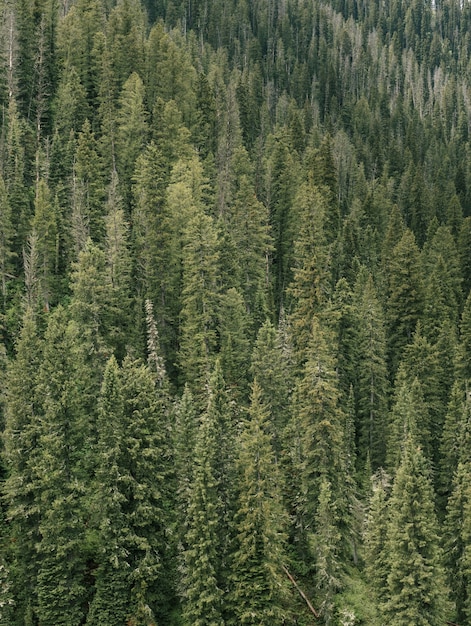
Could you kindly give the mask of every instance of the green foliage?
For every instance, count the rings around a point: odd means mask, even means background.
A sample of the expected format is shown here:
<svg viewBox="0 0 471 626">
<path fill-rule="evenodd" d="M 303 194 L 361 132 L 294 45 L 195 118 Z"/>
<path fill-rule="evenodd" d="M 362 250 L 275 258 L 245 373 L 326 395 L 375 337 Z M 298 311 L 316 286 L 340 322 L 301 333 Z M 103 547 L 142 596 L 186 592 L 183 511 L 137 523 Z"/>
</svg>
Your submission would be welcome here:
<svg viewBox="0 0 471 626">
<path fill-rule="evenodd" d="M 439 543 L 438 528 L 434 510 L 434 496 L 426 460 L 410 434 L 406 443 L 402 460 L 395 477 L 389 505 L 390 511 L 386 549 L 388 553 L 388 568 L 387 583 L 388 595 L 381 603 L 382 614 L 387 622 L 399 626 L 414 623 L 429 626 L 442 624 L 446 620 L 448 613 L 447 591 L 444 580 L 443 559 Z"/>
<path fill-rule="evenodd" d="M 467 3 L 362 3 L 334 0 L 329 3 L 172 0 L 3 0 L 0 4 L 0 332 L 0 421 L 3 437 L 0 526 L 0 623 L 14 626 L 48 624 L 136 624 L 308 623 L 313 614 L 299 595 L 285 595 L 282 561 L 327 623 L 434 624 L 449 618 L 463 624 L 470 622 L 469 433 L 468 389 L 471 378 L 471 197 L 469 39 L 471 16 Z M 455 606 L 448 616 L 431 576 L 441 585 L 437 534 L 445 535 L 446 573 Z M 436 529 L 430 500 L 444 524 Z M 383 467 L 395 478 L 392 496 Z M 250 402 L 250 381 L 258 380 Z M 430 470 L 437 494 L 430 492 Z"/>
<path fill-rule="evenodd" d="M 261 390 L 256 380 L 253 385 L 248 419 L 240 436 L 237 462 L 239 470 L 239 495 L 235 520 L 235 538 L 231 566 L 231 590 L 229 602 L 235 614 L 226 623 L 269 625 L 283 620 L 283 604 L 286 594 L 286 581 L 282 568 L 286 560 L 284 548 L 286 519 L 282 507 L 280 495 L 281 477 L 279 473 L 268 429 L 268 411 L 262 400 Z"/>
</svg>

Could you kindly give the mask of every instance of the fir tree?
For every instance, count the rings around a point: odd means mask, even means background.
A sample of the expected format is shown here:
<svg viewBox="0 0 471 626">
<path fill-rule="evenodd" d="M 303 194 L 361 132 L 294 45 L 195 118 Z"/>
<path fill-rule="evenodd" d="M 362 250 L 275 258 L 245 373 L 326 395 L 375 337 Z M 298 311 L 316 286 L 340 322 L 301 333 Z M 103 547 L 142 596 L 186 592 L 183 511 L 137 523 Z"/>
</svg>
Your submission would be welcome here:
<svg viewBox="0 0 471 626">
<path fill-rule="evenodd" d="M 417 323 L 422 314 L 423 306 L 423 281 L 419 266 L 419 251 L 413 235 L 411 231 L 406 230 L 402 238 L 393 250 L 390 259 L 390 272 L 388 278 L 388 290 L 387 317 L 389 336 L 389 357 L 393 372 L 397 369 L 404 347 L 410 342 Z"/>
<path fill-rule="evenodd" d="M 395 476 L 390 503 L 390 516 L 387 545 L 388 557 L 388 596 L 381 606 L 382 614 L 389 624 L 396 626 L 406 626 L 412 623 L 425 626 L 441 625 L 446 619 L 449 609 L 444 577 L 443 560 L 439 542 L 437 521 L 434 510 L 434 495 L 426 460 L 411 433 L 406 442 L 401 463 Z"/>
<path fill-rule="evenodd" d="M 13 619 L 13 624 L 27 623 L 27 615 L 37 614 L 37 577 L 39 566 L 39 561 L 36 549 L 40 539 L 39 530 L 40 511 L 39 506 L 39 496 L 41 485 L 37 470 L 41 409 L 37 393 L 38 379 L 38 371 L 41 363 L 42 343 L 38 335 L 35 318 L 31 309 L 27 309 L 24 315 L 23 325 L 16 347 L 16 358 L 11 360 L 7 370 L 5 404 L 5 427 L 3 435 L 4 452 L 3 457 L 8 474 L 3 489 L 6 511 L 10 521 L 11 554 L 9 554 L 12 594 L 15 604 Z"/>
<path fill-rule="evenodd" d="M 86 605 L 90 596 L 90 590 L 86 584 L 87 565 L 84 547 L 86 514 L 84 501 L 89 458 L 87 453 L 91 442 L 91 424 L 93 416 L 89 402 L 89 394 L 93 384 L 92 379 L 95 374 L 86 368 L 83 350 L 75 325 L 70 324 L 63 309 L 58 308 L 50 318 L 45 338 L 45 346 L 38 381 L 38 397 L 41 404 L 41 429 L 38 446 L 37 472 L 40 479 L 40 487 L 36 502 L 40 511 L 39 530 L 41 539 L 37 547 L 40 560 L 37 585 L 39 622 L 46 625 L 83 623 Z"/>
<path fill-rule="evenodd" d="M 285 561 L 284 534 L 285 520 L 280 497 L 280 488 L 281 478 L 278 471 L 268 429 L 268 411 L 262 400 L 261 390 L 256 380 L 253 385 L 248 420 L 240 437 L 238 460 L 239 472 L 239 489 L 238 508 L 235 519 L 235 545 L 231 563 L 231 586 L 230 600 L 235 616 L 226 623 L 267 625 L 283 621 L 283 605 L 286 585 L 282 567 Z"/>
</svg>

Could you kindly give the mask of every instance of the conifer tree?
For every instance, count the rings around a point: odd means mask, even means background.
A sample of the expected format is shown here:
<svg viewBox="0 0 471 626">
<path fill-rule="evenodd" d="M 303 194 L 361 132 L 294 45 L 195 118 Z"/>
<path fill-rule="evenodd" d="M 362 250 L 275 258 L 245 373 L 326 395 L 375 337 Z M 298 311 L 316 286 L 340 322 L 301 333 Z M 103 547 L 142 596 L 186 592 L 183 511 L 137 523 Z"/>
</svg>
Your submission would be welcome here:
<svg viewBox="0 0 471 626">
<path fill-rule="evenodd" d="M 390 502 L 390 516 L 387 545 L 388 557 L 388 595 L 381 607 L 384 618 L 392 626 L 406 626 L 412 623 L 425 626 L 438 626 L 446 620 L 449 611 L 443 565 L 443 557 L 439 542 L 437 522 L 434 509 L 434 495 L 427 462 L 420 449 L 417 445 L 411 433 L 405 444 L 402 460 L 395 477 Z"/>
<path fill-rule="evenodd" d="M 448 405 L 440 441 L 440 463 L 438 469 L 439 474 L 438 479 L 438 494 L 442 500 L 441 504 L 445 505 L 452 491 L 453 478 L 457 470 L 460 456 L 460 449 L 463 444 L 463 437 L 465 430 L 469 409 L 465 400 L 465 394 L 463 386 L 460 381 L 455 381 L 451 393 Z"/>
<path fill-rule="evenodd" d="M 417 323 L 421 317 L 423 309 L 423 279 L 420 271 L 419 252 L 414 236 L 410 230 L 406 230 L 400 241 L 392 251 L 389 265 L 387 315 L 389 343 L 389 359 L 394 373 L 397 369 L 405 346 L 410 342 Z"/>
<path fill-rule="evenodd" d="M 83 190 L 84 216 L 91 238 L 96 244 L 103 241 L 105 230 L 104 218 L 105 198 L 105 185 L 102 160 L 98 153 L 98 145 L 89 120 L 86 119 L 78 136 L 74 164 L 74 175 L 77 185 L 82 186 Z"/>
<path fill-rule="evenodd" d="M 373 471 L 383 465 L 385 456 L 385 442 L 387 427 L 387 398 L 389 387 L 386 360 L 386 340 L 384 315 L 377 297 L 375 288 L 371 275 L 365 284 L 358 283 L 355 288 L 355 305 L 354 312 L 356 320 L 357 334 L 355 338 L 356 388 L 355 387 L 358 426 L 357 430 L 358 442 L 358 448 L 361 452 L 359 457 L 364 461 L 369 456 Z"/>
<path fill-rule="evenodd" d="M 307 357 L 302 373 L 295 390 L 292 422 L 289 428 L 293 478 L 287 480 L 297 480 L 296 513 L 299 518 L 298 524 L 301 530 L 301 539 L 306 540 L 310 533 L 316 532 L 316 511 L 320 496 L 321 484 L 327 485 L 337 508 L 336 527 L 341 537 L 340 554 L 346 555 L 351 531 L 350 506 L 353 493 L 352 477 L 346 475 L 345 443 L 345 415 L 339 402 L 340 398 L 337 382 L 334 359 L 329 349 L 329 333 L 314 317 L 311 337 L 307 351 Z"/>
<path fill-rule="evenodd" d="M 122 356 L 124 352 L 124 346 L 126 342 L 131 343 L 130 311 L 132 302 L 131 295 L 131 271 L 132 265 L 129 248 L 128 233 L 128 225 L 125 220 L 119 188 L 117 173 L 113 171 L 108 193 L 107 214 L 105 219 L 106 231 L 105 245 L 108 298 L 105 325 L 105 330 L 109 346 L 113 348 L 118 356 Z"/>
<path fill-rule="evenodd" d="M 59 242 L 59 220 L 57 203 L 51 199 L 50 191 L 45 181 L 39 180 L 36 191 L 35 212 L 32 224 L 37 237 L 37 248 L 40 274 L 39 275 L 39 288 L 44 308 L 48 311 L 53 289 L 53 279 L 58 270 Z"/>
<path fill-rule="evenodd" d="M 341 576 L 341 556 L 340 552 L 341 538 L 336 504 L 328 481 L 323 477 L 320 485 L 318 505 L 316 516 L 316 532 L 311 537 L 311 547 L 315 564 L 315 577 L 316 590 L 323 622 L 328 626 L 334 623 L 335 615 L 335 596 L 342 587 Z"/>
<path fill-rule="evenodd" d="M 16 347 L 16 357 L 10 361 L 6 376 L 5 407 L 5 426 L 3 436 L 3 458 L 8 475 L 3 488 L 6 511 L 9 518 L 9 532 L 11 552 L 8 556 L 14 604 L 13 624 L 26 624 L 29 616 L 37 613 L 37 578 L 39 563 L 36 549 L 40 539 L 39 530 L 40 512 L 39 508 L 40 478 L 37 471 L 41 408 L 37 394 L 38 374 L 41 361 L 42 343 L 38 335 L 35 318 L 32 310 L 28 308 L 25 312 L 21 331 Z"/>
<path fill-rule="evenodd" d="M 220 349 L 219 356 L 226 383 L 231 390 L 233 399 L 242 403 L 246 401 L 248 393 L 248 365 L 250 350 L 250 345 L 248 328 L 249 322 L 242 296 L 236 289 L 232 288 L 220 297 L 220 320 L 218 325 L 220 337 Z"/>
<path fill-rule="evenodd" d="M 367 579 L 372 589 L 377 606 L 388 600 L 387 582 L 389 570 L 388 559 L 388 535 L 389 513 L 388 499 L 389 493 L 389 476 L 380 469 L 377 474 L 372 477 L 373 485 L 365 522 L 364 547 L 365 571 Z"/>
<path fill-rule="evenodd" d="M 220 520 L 219 516 L 220 504 L 218 495 L 219 481 L 216 475 L 215 464 L 216 460 L 218 427 L 215 423 L 216 415 L 210 411 L 202 416 L 197 437 L 194 456 L 194 472 L 188 508 L 187 531 L 185 542 L 183 582 L 182 583 L 183 621 L 184 625 L 213 626 L 222 626 L 224 622 L 222 616 L 222 590 L 219 585 L 219 552 Z"/>
<path fill-rule="evenodd" d="M 37 585 L 39 622 L 44 625 L 63 624 L 78 625 L 83 623 L 86 605 L 90 597 L 90 590 L 86 584 L 87 567 L 85 546 L 85 527 L 86 513 L 84 499 L 89 468 L 89 454 L 93 416 L 89 395 L 93 385 L 92 379 L 95 373 L 88 370 L 85 364 L 85 358 L 75 325 L 69 322 L 64 310 L 59 307 L 50 317 L 45 338 L 44 351 L 38 379 L 38 397 L 41 404 L 41 429 L 38 445 L 37 471 L 41 486 L 36 501 L 40 511 L 39 530 L 41 539 L 37 548 L 40 562 Z"/>
<path fill-rule="evenodd" d="M 95 581 L 95 593 L 87 615 L 87 624 L 95 626 L 101 625 L 106 626 L 125 622 L 130 610 L 130 588 L 127 537 L 127 525 L 123 509 L 125 500 L 121 484 L 122 478 L 121 456 L 124 443 L 124 403 L 120 373 L 116 359 L 112 356 L 106 366 L 101 390 L 97 417 L 96 484 L 92 498 L 92 520 L 96 528 L 98 549 L 97 560 L 98 566 L 94 573 Z"/>
<path fill-rule="evenodd" d="M 170 620 L 170 613 L 175 603 L 175 550 L 172 529 L 175 523 L 175 482 L 174 455 L 172 449 L 172 428 L 167 376 L 165 370 L 161 370 L 159 378 L 150 367 L 127 356 L 123 362 L 122 371 L 124 406 L 124 436 L 121 457 L 123 479 L 123 492 L 126 498 L 126 503 L 123 508 L 130 535 L 127 550 L 129 555 L 131 590 L 131 615 L 136 622 L 151 626 L 155 621 L 165 623 Z"/>
<path fill-rule="evenodd" d="M 293 281 L 290 287 L 290 292 L 294 299 L 294 309 L 290 320 L 298 359 L 302 362 L 308 344 L 314 317 L 319 313 L 321 305 L 325 302 L 328 282 L 328 267 L 329 259 L 324 236 L 323 225 L 326 210 L 325 201 L 319 189 L 305 183 L 300 188 L 294 200 L 299 222 L 299 229 L 294 245 L 294 271 Z"/>
<path fill-rule="evenodd" d="M 470 593 L 469 541 L 469 525 L 467 520 L 470 510 L 470 456 L 469 451 L 470 431 L 470 412 L 467 401 L 463 416 L 459 436 L 459 447 L 456 461 L 457 466 L 453 476 L 451 493 L 447 505 L 444 527 L 445 531 L 443 540 L 445 556 L 446 571 L 452 599 L 455 603 L 456 619 L 465 622 L 471 614 L 469 597 Z"/>
<path fill-rule="evenodd" d="M 252 353 L 251 366 L 252 377 L 257 380 L 260 387 L 262 403 L 268 407 L 269 413 L 269 428 L 272 438 L 272 445 L 278 459 L 285 452 L 284 447 L 283 434 L 289 421 L 290 413 L 290 400 L 294 383 L 291 369 L 290 354 L 286 354 L 283 349 L 281 331 L 276 329 L 268 319 L 259 330 Z"/>
<path fill-rule="evenodd" d="M 194 392 L 201 393 L 201 382 L 207 380 L 213 365 L 218 346 L 216 327 L 219 309 L 218 260 L 219 256 L 217 232 L 213 220 L 199 209 L 189 221 L 186 231 L 182 259 L 183 271 L 180 350 L 178 358 L 184 381 L 188 382 Z"/>
<path fill-rule="evenodd" d="M 0 177 L 0 275 L 2 295 L 4 302 L 7 294 L 7 283 L 12 276 L 13 267 L 12 262 L 15 255 L 12 246 L 14 233 L 13 228 L 11 207 L 9 201 L 5 184 L 3 177 Z"/>
<path fill-rule="evenodd" d="M 404 448 L 409 436 L 413 436 L 417 442 L 426 453 L 427 460 L 431 463 L 431 445 L 430 414 L 424 398 L 422 386 L 418 378 L 409 379 L 404 369 L 400 368 L 395 383 L 393 403 L 389 418 L 388 439 L 387 443 L 386 464 L 387 468 L 393 471 L 399 466 L 404 452 Z"/>
<path fill-rule="evenodd" d="M 193 466 L 198 425 L 198 416 L 192 394 L 189 388 L 186 384 L 183 393 L 175 408 L 175 427 L 173 431 L 173 444 L 177 490 L 176 498 L 178 507 L 177 516 L 179 530 L 178 535 L 178 543 L 182 551 L 185 539 L 186 525 L 188 518 L 188 508 L 191 496 L 193 473 Z"/>
<path fill-rule="evenodd" d="M 116 143 L 117 161 L 117 168 L 119 175 L 125 203 L 129 204 L 131 198 L 130 191 L 131 179 L 135 169 L 136 160 L 144 148 L 147 137 L 147 116 L 144 106 L 144 85 L 140 76 L 134 72 L 129 77 L 124 84 L 120 95 Z"/>
<path fill-rule="evenodd" d="M 285 560 L 284 534 L 285 520 L 280 497 L 281 480 L 270 439 L 268 427 L 268 411 L 262 400 L 262 393 L 256 379 L 253 384 L 248 420 L 240 436 L 238 459 L 239 475 L 239 493 L 235 523 L 235 538 L 233 555 L 231 561 L 231 585 L 230 602 L 236 615 L 226 623 L 269 625 L 283 620 L 283 608 L 285 581 L 282 568 Z"/>
</svg>

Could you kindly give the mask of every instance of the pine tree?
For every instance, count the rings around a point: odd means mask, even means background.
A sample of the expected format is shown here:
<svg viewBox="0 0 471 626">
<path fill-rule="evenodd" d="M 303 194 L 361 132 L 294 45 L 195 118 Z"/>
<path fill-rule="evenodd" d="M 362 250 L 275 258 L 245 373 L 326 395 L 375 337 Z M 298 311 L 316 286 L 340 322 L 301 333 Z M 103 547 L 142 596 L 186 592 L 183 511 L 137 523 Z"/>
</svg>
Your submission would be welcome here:
<svg viewBox="0 0 471 626">
<path fill-rule="evenodd" d="M 180 350 L 178 358 L 184 381 L 188 382 L 194 392 L 201 394 L 201 383 L 207 380 L 213 365 L 217 348 L 217 336 L 216 329 L 219 305 L 218 264 L 219 257 L 217 233 L 212 218 L 205 215 L 200 208 L 190 220 L 185 235 L 185 244 L 183 250 L 183 273 Z"/>
<path fill-rule="evenodd" d="M 329 349 L 329 333 L 314 317 L 312 328 L 312 335 L 307 351 L 307 357 L 302 373 L 295 390 L 292 422 L 289 427 L 290 447 L 293 478 L 300 483 L 295 487 L 297 491 L 296 515 L 300 520 L 296 522 L 304 542 L 311 533 L 316 532 L 316 511 L 320 496 L 321 484 L 328 485 L 337 508 L 336 527 L 341 536 L 340 554 L 345 555 L 348 551 L 349 540 L 351 531 L 350 506 L 353 493 L 352 477 L 346 475 L 345 443 L 345 415 L 339 403 L 340 395 L 337 384 L 334 359 Z"/>
<path fill-rule="evenodd" d="M 253 384 L 248 420 L 240 436 L 238 460 L 239 472 L 239 489 L 238 508 L 235 519 L 236 532 L 234 553 L 231 562 L 231 591 L 229 600 L 234 608 L 234 618 L 226 623 L 268 625 L 283 621 L 283 607 L 285 580 L 282 568 L 285 560 L 284 535 L 285 520 L 280 497 L 280 475 L 277 467 L 268 429 L 268 411 L 262 400 L 262 393 L 256 379 Z"/>
<path fill-rule="evenodd" d="M 383 465 L 385 456 L 385 442 L 387 427 L 387 403 L 389 386 L 386 359 L 386 341 L 384 315 L 377 297 L 375 287 L 371 275 L 363 286 L 359 282 L 355 288 L 355 296 L 356 304 L 354 312 L 356 318 L 357 334 L 355 343 L 356 381 L 355 393 L 356 397 L 358 428 L 358 448 L 360 452 L 360 459 L 365 460 L 368 454 L 374 470 Z"/>
<path fill-rule="evenodd" d="M 448 606 L 443 567 L 443 558 L 439 543 L 438 528 L 434 508 L 434 495 L 427 462 L 411 434 L 405 444 L 402 460 L 395 477 L 390 502 L 390 520 L 388 526 L 388 597 L 381 607 L 384 618 L 392 626 L 406 626 L 412 623 L 425 626 L 437 626 L 445 621 L 448 613 Z"/>
<path fill-rule="evenodd" d="M 92 519 L 97 537 L 97 567 L 94 573 L 95 581 L 95 592 L 87 616 L 87 624 L 95 626 L 101 625 L 106 626 L 125 622 L 130 610 L 130 578 L 128 552 L 127 521 L 123 512 L 125 500 L 121 483 L 124 478 L 121 463 L 124 433 L 124 402 L 120 372 L 115 358 L 111 357 L 106 366 L 99 401 L 97 418 L 96 483 L 92 500 Z"/>
<path fill-rule="evenodd" d="M 308 184 L 304 184 L 300 188 L 295 199 L 295 206 L 299 221 L 299 229 L 294 245 L 294 274 L 293 281 L 290 287 L 290 292 L 294 299 L 294 309 L 290 320 L 298 358 L 302 363 L 309 339 L 314 316 L 318 314 L 326 298 L 328 279 L 328 268 L 329 258 L 324 236 L 323 225 L 326 210 L 325 201 L 319 189 Z"/>
<path fill-rule="evenodd" d="M 36 549 L 40 540 L 39 527 L 40 511 L 39 504 L 40 484 L 37 469 L 39 451 L 38 446 L 40 435 L 40 421 L 41 409 L 37 394 L 38 374 L 41 361 L 42 343 L 38 335 L 35 318 L 31 309 L 27 309 L 24 314 L 23 325 L 16 346 L 16 358 L 11 360 L 7 369 L 5 405 L 5 427 L 3 437 L 4 452 L 3 457 L 8 474 L 3 488 L 6 510 L 9 520 L 10 552 L 9 557 L 14 605 L 13 624 L 27 624 L 27 614 L 36 614 L 37 606 L 37 577 L 39 566 L 39 561 Z"/>
<path fill-rule="evenodd" d="M 389 359 L 394 373 L 397 369 L 405 346 L 410 342 L 417 323 L 422 315 L 423 305 L 423 279 L 420 271 L 419 252 L 413 233 L 407 229 L 403 236 L 392 252 L 389 265 L 387 315 L 389 343 Z"/>
<path fill-rule="evenodd" d="M 252 377 L 257 379 L 261 392 L 262 403 L 269 408 L 269 427 L 272 438 L 272 445 L 278 459 L 284 452 L 283 435 L 290 418 L 290 399 L 294 384 L 291 368 L 290 353 L 286 353 L 283 349 L 281 331 L 276 329 L 268 319 L 259 330 L 252 354 L 251 365 L 251 371 Z"/>
<path fill-rule="evenodd" d="M 40 564 L 37 583 L 39 623 L 46 625 L 61 624 L 78 625 L 83 623 L 86 604 L 90 597 L 90 589 L 86 586 L 87 565 L 84 547 L 86 515 L 84 500 L 86 492 L 93 411 L 89 395 L 93 385 L 94 373 L 86 367 L 85 357 L 75 324 L 69 322 L 63 309 L 58 307 L 50 318 L 45 336 L 44 351 L 38 381 L 38 397 L 41 404 L 41 430 L 38 444 L 37 473 L 40 484 L 37 502 L 40 514 L 39 529 L 41 539 L 37 547 Z"/>
</svg>

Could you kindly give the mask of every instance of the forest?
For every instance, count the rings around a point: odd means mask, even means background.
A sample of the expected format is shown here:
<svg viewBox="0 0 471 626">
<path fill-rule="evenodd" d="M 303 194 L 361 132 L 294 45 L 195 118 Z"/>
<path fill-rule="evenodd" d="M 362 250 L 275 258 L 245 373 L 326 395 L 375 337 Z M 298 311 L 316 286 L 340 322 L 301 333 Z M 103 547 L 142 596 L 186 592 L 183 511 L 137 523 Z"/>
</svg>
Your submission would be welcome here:
<svg viewBox="0 0 471 626">
<path fill-rule="evenodd" d="M 465 626 L 471 624 L 471 6 L 466 0 L 0 0 L 0 626 Z"/>
</svg>

